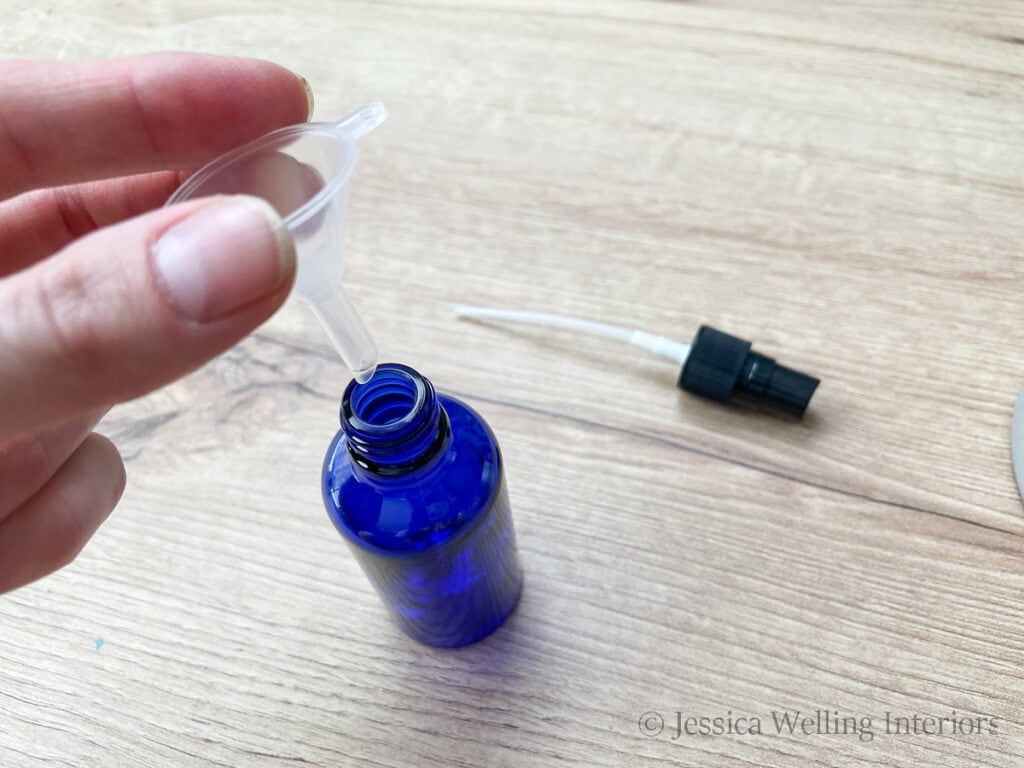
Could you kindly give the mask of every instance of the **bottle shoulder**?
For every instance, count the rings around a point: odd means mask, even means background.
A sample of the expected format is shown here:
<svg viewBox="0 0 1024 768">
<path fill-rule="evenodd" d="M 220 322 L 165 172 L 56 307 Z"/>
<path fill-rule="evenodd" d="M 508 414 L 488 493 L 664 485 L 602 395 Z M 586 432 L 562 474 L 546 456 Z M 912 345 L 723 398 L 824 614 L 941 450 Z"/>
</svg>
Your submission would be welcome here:
<svg viewBox="0 0 1024 768">
<path fill-rule="evenodd" d="M 447 446 L 441 455 L 427 466 L 393 477 L 372 476 L 353 465 L 343 434 L 340 430 L 330 445 L 323 468 L 323 495 L 334 525 L 348 538 L 385 550 L 400 552 L 418 551 L 450 539 L 459 533 L 490 505 L 500 485 L 502 466 L 500 450 L 492 432 L 482 417 L 459 399 L 438 393 L 438 401 L 448 416 L 451 433 Z"/>
</svg>

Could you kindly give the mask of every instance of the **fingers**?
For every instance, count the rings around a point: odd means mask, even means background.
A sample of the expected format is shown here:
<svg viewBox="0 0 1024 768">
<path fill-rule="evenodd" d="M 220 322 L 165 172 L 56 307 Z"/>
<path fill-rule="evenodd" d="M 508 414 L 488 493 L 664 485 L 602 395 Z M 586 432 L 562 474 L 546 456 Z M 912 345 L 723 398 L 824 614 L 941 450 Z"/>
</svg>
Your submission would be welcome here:
<svg viewBox="0 0 1024 768">
<path fill-rule="evenodd" d="M 0 203 L 0 277 L 23 268 L 53 253 L 79 237 L 103 227 L 162 206 L 189 173 L 185 172 L 165 171 L 33 191 Z M 313 197 L 325 184 L 323 177 L 313 168 L 284 153 L 270 150 L 254 153 L 244 161 L 238 161 L 230 178 L 236 189 L 222 191 L 250 194 L 266 199 L 283 215 L 287 215 Z"/>
<path fill-rule="evenodd" d="M 99 526 L 109 515 L 123 492 L 125 481 L 124 467 L 116 449 L 110 441 L 96 434 L 90 434 L 42 489 L 0 523 L 0 593 L 22 586 L 70 563 Z"/>
<path fill-rule="evenodd" d="M 195 201 L 150 213 L 81 238 L 56 255 L 0 282 L 0 404 L 0 441 L 52 425 L 97 408 L 144 394 L 194 369 L 230 346 L 265 320 L 285 301 L 295 275 L 295 247 L 279 216 L 266 202 L 250 197 L 221 197 Z"/>
<path fill-rule="evenodd" d="M 307 87 L 295 74 L 269 62 L 192 54 L 154 54 L 93 62 L 8 62 L 0 72 L 0 200 L 28 189 L 157 170 L 195 167 L 226 151 L 281 126 L 306 121 L 311 108 Z"/>
<path fill-rule="evenodd" d="M 212 184 L 209 179 L 191 190 L 191 195 L 204 196 L 211 194 L 210 189 L 223 194 L 251 194 L 267 201 L 283 216 L 288 216 L 313 198 L 326 184 L 324 177 L 313 167 L 278 149 L 265 147 L 258 150 L 248 152 L 233 161 L 229 172 L 215 174 Z"/>
<path fill-rule="evenodd" d="M 12 441 L 0 448 L 0 521 L 36 493 L 79 446 L 103 415 L 101 411 L 78 417 L 56 427 Z"/>
<path fill-rule="evenodd" d="M 164 171 L 127 177 L 32 191 L 0 203 L 0 277 L 23 268 L 59 250 L 77 238 L 103 227 L 160 207 L 180 184 L 187 172 Z"/>
</svg>

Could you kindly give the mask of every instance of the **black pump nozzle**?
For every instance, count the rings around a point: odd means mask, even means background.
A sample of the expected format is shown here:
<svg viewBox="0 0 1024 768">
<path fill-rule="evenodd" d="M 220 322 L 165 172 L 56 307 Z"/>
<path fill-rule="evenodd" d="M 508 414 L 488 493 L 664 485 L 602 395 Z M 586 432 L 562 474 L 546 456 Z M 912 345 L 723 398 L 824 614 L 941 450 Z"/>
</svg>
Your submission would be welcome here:
<svg viewBox="0 0 1024 768">
<path fill-rule="evenodd" d="M 680 388 L 720 402 L 741 402 L 799 418 L 803 415 L 820 380 L 777 364 L 774 359 L 751 351 L 751 343 L 707 326 L 701 326 L 693 340 L 689 354 L 681 370 L 678 382 Z"/>
</svg>

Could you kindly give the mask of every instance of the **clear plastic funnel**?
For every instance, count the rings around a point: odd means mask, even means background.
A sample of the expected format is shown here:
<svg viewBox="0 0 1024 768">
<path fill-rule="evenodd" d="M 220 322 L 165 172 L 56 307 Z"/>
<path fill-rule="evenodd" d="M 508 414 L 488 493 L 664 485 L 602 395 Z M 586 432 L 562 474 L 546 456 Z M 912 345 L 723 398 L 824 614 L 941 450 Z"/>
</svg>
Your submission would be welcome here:
<svg viewBox="0 0 1024 768">
<path fill-rule="evenodd" d="M 371 103 L 335 123 L 308 123 L 282 128 L 211 162 L 187 180 L 168 200 L 169 205 L 195 198 L 221 194 L 247 194 L 265 199 L 277 210 L 294 238 L 298 259 L 296 291 L 310 306 L 341 357 L 360 383 L 371 378 L 377 363 L 377 348 L 341 284 L 348 183 L 357 158 L 356 140 L 384 122 L 388 112 L 382 103 Z"/>
</svg>

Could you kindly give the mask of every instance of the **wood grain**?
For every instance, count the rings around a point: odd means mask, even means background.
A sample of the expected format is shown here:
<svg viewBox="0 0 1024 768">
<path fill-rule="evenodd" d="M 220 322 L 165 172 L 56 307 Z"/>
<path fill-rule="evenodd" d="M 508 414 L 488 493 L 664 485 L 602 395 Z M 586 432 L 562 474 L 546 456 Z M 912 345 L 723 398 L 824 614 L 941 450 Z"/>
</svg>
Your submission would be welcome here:
<svg viewBox="0 0 1024 768">
<path fill-rule="evenodd" d="M 127 459 L 130 485 L 119 510 L 69 569 L 0 600 L 0 763 L 4 766 L 536 766 L 1018 766 L 1024 753 L 1023 514 L 1009 463 L 1009 416 L 1024 374 L 1021 241 L 1024 188 L 1024 5 L 1008 0 L 756 3 L 751 0 L 503 2 L 153 2 L 6 0 L 2 55 L 81 58 L 174 47 L 272 58 L 308 77 L 318 94 L 317 118 L 334 119 L 369 99 L 388 103 L 390 123 L 363 143 L 351 196 L 347 283 L 387 358 L 410 363 L 485 414 L 504 448 L 527 586 L 516 615 L 488 641 L 454 653 L 420 648 L 396 631 L 322 510 L 317 477 L 346 377 L 304 307 L 292 306 L 220 360 L 170 388 L 115 410 L 104 425 Z M 760 350 L 823 379 L 808 419 L 798 424 L 713 406 L 675 390 L 671 365 L 591 339 L 453 320 L 456 301 L 568 313 L 686 339 L 702 321 L 755 340 Z M 998 719 L 994 735 L 885 735 L 884 713 L 949 716 L 950 710 Z M 874 719 L 874 737 L 773 732 L 771 711 L 821 709 Z M 672 736 L 676 715 L 763 717 L 765 735 Z M 666 731 L 648 737 L 637 727 L 643 712 L 661 713 Z"/>
</svg>

